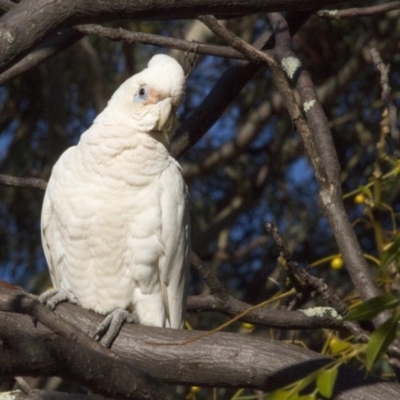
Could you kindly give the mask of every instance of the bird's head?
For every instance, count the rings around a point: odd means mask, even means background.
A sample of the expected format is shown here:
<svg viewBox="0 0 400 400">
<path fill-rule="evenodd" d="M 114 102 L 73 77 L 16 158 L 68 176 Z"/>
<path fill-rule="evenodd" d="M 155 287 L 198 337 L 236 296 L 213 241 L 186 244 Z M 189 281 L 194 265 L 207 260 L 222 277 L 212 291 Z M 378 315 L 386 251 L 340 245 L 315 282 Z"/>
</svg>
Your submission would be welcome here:
<svg viewBox="0 0 400 400">
<path fill-rule="evenodd" d="M 168 145 L 173 134 L 176 117 L 176 111 L 184 92 L 185 78 L 183 70 L 177 61 L 166 55 L 159 54 L 152 57 L 146 69 L 128 79 L 119 87 L 110 100 L 106 109 L 102 114 L 101 122 L 107 124 L 127 125 L 136 131 L 148 133 Z"/>
</svg>

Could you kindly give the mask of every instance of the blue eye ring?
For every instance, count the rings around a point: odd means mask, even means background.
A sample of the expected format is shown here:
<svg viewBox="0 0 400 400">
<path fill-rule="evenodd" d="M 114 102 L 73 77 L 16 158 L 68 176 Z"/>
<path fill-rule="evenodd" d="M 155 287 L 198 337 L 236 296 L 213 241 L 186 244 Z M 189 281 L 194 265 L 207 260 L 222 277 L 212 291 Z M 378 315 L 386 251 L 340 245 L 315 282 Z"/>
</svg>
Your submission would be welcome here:
<svg viewBox="0 0 400 400">
<path fill-rule="evenodd" d="M 142 85 L 137 92 L 134 97 L 134 102 L 142 102 L 148 99 L 149 94 L 149 90 L 147 86 L 148 85 Z"/>
</svg>

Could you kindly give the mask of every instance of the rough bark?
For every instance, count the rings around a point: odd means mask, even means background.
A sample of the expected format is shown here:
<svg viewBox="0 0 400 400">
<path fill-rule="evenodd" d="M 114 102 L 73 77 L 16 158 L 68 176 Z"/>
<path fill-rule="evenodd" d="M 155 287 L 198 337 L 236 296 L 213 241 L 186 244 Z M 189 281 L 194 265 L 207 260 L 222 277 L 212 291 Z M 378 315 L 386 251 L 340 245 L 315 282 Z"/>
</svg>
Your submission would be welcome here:
<svg viewBox="0 0 400 400">
<path fill-rule="evenodd" d="M 123 327 L 112 348 L 117 358 L 110 362 L 109 357 L 82 344 L 78 334 L 63 335 L 60 328 L 58 334 L 39 323 L 35 327 L 30 316 L 2 311 L 0 315 L 0 376 L 28 375 L 35 376 L 46 376 L 57 375 L 87 385 L 94 381 L 114 382 L 114 390 L 121 389 L 127 384 L 124 379 L 126 365 L 132 365 L 157 379 L 168 383 L 189 385 L 227 387 L 245 387 L 271 391 L 288 384 L 325 365 L 331 360 L 307 349 L 260 337 L 230 333 L 216 333 L 198 338 L 204 332 L 155 328 L 137 325 L 128 325 Z M 377 399 L 396 398 L 400 396 L 400 386 L 370 377 L 366 378 L 364 372 L 345 367 L 340 370 L 336 386 L 336 399 L 361 399 L 366 397 Z M 75 326 L 87 334 L 92 334 L 103 318 L 91 312 L 69 304 L 59 305 L 57 312 L 71 327 Z M 8 296 L 15 296 L 15 291 L 1 286 L 0 292 L 2 300 L 0 309 L 9 309 L 16 305 L 3 300 Z M 110 376 L 102 375 L 106 367 Z M 87 359 L 89 351 L 92 359 Z"/>
<path fill-rule="evenodd" d="M 0 72 L 25 55 L 48 36 L 58 30 L 78 24 L 106 22 L 122 20 L 190 19 L 203 14 L 212 14 L 219 18 L 227 18 L 238 17 L 260 12 L 285 11 L 299 11 L 337 6 L 344 3 L 343 1 L 313 0 L 298 0 L 294 1 L 272 0 L 267 1 L 245 0 L 184 0 L 177 2 L 172 2 L 164 0 L 138 1 L 132 1 L 88 0 L 84 2 L 73 0 L 59 2 L 52 0 L 23 0 L 0 18 Z M 352 3 L 366 3 L 360 0 Z"/>
</svg>

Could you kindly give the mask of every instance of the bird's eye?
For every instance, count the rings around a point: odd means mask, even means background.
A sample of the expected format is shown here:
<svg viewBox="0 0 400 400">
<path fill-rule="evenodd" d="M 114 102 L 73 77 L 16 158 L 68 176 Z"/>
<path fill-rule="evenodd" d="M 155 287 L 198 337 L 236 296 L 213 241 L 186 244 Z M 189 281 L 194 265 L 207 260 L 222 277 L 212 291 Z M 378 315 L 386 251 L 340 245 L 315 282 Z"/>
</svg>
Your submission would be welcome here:
<svg viewBox="0 0 400 400">
<path fill-rule="evenodd" d="M 147 100 L 149 94 L 149 90 L 147 86 L 148 85 L 142 85 L 134 97 L 134 102 L 142 102 L 146 100 Z"/>
</svg>

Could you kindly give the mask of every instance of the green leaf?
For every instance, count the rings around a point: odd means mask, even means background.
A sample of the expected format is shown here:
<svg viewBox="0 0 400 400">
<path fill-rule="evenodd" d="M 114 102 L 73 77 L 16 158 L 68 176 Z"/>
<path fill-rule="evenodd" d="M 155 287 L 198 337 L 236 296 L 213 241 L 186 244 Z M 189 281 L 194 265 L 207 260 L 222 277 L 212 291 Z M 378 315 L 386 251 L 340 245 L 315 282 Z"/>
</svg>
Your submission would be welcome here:
<svg viewBox="0 0 400 400">
<path fill-rule="evenodd" d="M 334 387 L 338 373 L 338 367 L 334 367 L 329 369 L 323 370 L 321 372 L 318 376 L 316 383 L 318 390 L 323 396 L 329 399 L 332 396 Z"/>
<path fill-rule="evenodd" d="M 384 310 L 389 310 L 397 307 L 400 303 L 396 297 L 389 293 L 388 293 L 369 300 L 353 308 L 345 318 L 346 320 L 351 321 L 367 320 L 372 318 Z"/>
<path fill-rule="evenodd" d="M 359 185 L 358 190 L 367 197 L 369 198 L 373 198 L 373 195 L 371 189 L 367 186 L 360 186 Z"/>
<path fill-rule="evenodd" d="M 392 243 L 382 254 L 380 262 L 380 265 L 381 269 L 385 269 L 391 262 L 399 258 L 400 256 L 400 232 L 396 234 Z"/>
<path fill-rule="evenodd" d="M 316 395 L 314 394 L 308 394 L 310 395 L 306 395 L 298 397 L 297 400 L 316 400 Z"/>
<path fill-rule="evenodd" d="M 370 188 L 366 186 L 360 186 L 359 185 L 358 190 L 368 198 L 371 199 L 373 198 L 373 196 L 372 192 Z"/>
<path fill-rule="evenodd" d="M 352 345 L 351 343 L 347 341 L 337 340 L 333 340 L 329 343 L 329 347 L 331 351 L 333 354 L 342 352 L 350 348 Z"/>
<path fill-rule="evenodd" d="M 396 337 L 397 330 L 398 320 L 400 316 L 400 311 L 397 311 L 396 313 L 371 334 L 369 342 L 367 347 L 366 354 L 367 358 L 366 363 L 367 370 L 370 371 L 374 363 L 381 358 L 386 351 L 388 347 L 393 341 Z"/>
</svg>

